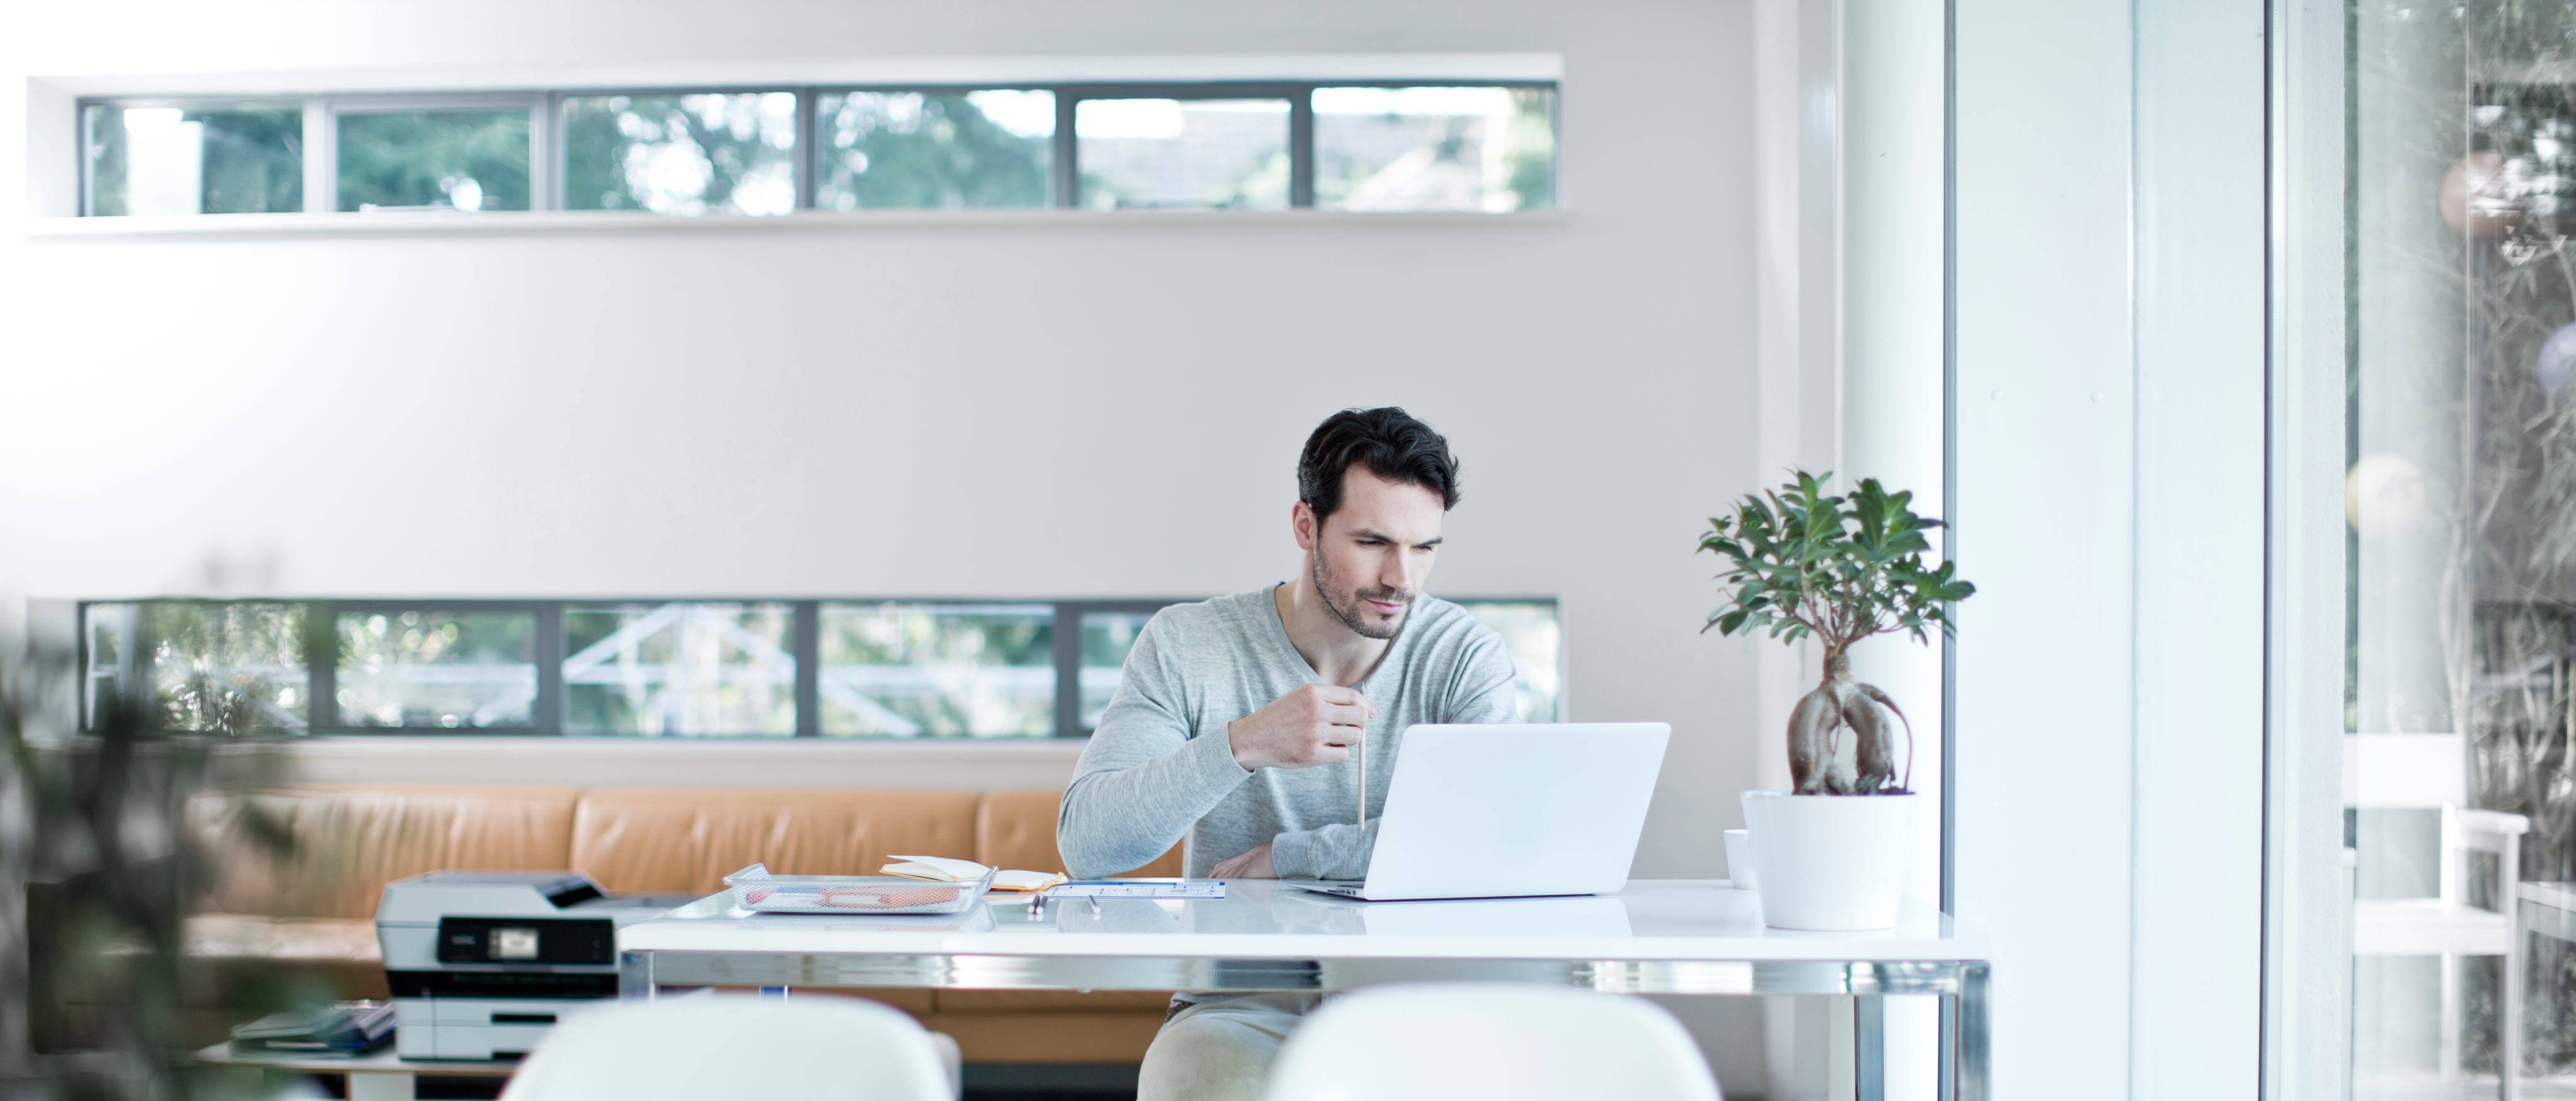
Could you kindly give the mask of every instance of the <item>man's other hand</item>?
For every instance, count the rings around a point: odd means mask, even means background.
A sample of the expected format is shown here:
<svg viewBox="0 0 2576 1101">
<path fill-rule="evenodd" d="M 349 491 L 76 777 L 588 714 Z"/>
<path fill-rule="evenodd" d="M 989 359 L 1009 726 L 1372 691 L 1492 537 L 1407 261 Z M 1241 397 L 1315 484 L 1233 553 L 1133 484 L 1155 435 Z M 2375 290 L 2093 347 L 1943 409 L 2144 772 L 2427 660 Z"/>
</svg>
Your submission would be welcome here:
<svg viewBox="0 0 2576 1101">
<path fill-rule="evenodd" d="M 1354 689 L 1315 682 L 1296 688 L 1250 715 L 1227 724 L 1235 762 L 1247 770 L 1274 768 L 1297 769 L 1344 762 L 1349 756 L 1348 746 L 1364 737 L 1366 725 L 1376 712 L 1372 701 Z"/>
<path fill-rule="evenodd" d="M 1212 870 L 1212 878 L 1226 879 L 1277 878 L 1271 859 L 1272 843 L 1264 843 L 1246 852 L 1219 863 Z"/>
</svg>

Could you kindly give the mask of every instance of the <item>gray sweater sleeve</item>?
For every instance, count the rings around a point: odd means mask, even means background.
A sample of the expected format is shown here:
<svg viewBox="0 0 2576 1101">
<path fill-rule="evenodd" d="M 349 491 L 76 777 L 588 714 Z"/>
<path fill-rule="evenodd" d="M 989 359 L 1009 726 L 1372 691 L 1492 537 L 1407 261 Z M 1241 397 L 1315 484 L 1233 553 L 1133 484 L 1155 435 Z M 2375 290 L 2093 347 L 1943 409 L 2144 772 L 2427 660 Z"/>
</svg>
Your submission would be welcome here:
<svg viewBox="0 0 2576 1101">
<path fill-rule="evenodd" d="M 1358 879 L 1366 877 L 1380 821 L 1372 816 L 1364 830 L 1355 822 L 1342 822 L 1308 830 L 1283 832 L 1274 837 L 1271 857 L 1275 875 L 1281 878 Z M 1435 721 L 1443 723 L 1497 723 L 1513 721 L 1516 706 L 1514 666 L 1499 638 L 1487 632 L 1464 654 Z"/>
<path fill-rule="evenodd" d="M 1165 659 L 1158 616 L 1141 630 L 1126 660 L 1122 680 L 1078 764 L 1060 808 L 1057 842 L 1070 874 L 1083 879 L 1114 875 L 1151 863 L 1187 835 L 1193 825 L 1253 774 L 1236 763 L 1224 728 L 1193 738 L 1178 682 Z"/>
</svg>

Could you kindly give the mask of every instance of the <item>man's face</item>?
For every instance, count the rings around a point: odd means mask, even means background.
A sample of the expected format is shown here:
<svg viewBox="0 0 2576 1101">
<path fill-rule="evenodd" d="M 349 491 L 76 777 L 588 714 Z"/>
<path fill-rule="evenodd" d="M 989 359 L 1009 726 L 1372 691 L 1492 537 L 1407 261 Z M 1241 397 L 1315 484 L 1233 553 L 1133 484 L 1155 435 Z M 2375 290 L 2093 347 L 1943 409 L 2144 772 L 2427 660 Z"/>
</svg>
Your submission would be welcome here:
<svg viewBox="0 0 2576 1101">
<path fill-rule="evenodd" d="M 1298 545 L 1311 554 L 1315 586 L 1329 611 L 1354 632 L 1371 639 L 1391 639 L 1399 632 L 1432 567 L 1442 538 L 1445 511 L 1440 495 L 1418 485 L 1386 481 L 1356 463 L 1345 471 L 1341 506 L 1317 526 L 1312 510 L 1301 502 L 1295 510 Z"/>
</svg>

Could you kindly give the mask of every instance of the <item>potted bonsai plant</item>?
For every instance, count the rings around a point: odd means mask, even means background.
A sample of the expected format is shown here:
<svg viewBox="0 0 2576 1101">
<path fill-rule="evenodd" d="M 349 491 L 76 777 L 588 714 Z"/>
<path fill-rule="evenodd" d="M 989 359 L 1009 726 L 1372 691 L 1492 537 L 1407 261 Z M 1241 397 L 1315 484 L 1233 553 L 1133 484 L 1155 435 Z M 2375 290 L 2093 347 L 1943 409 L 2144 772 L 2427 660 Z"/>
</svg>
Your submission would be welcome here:
<svg viewBox="0 0 2576 1101">
<path fill-rule="evenodd" d="M 1864 479 L 1849 497 L 1828 494 L 1821 477 L 1800 471 L 1778 490 L 1740 499 L 1732 517 L 1713 518 L 1698 547 L 1724 559 L 1722 603 L 1704 624 L 1728 635 L 1764 630 L 1784 643 L 1812 637 L 1823 648 L 1823 682 L 1794 705 L 1786 733 L 1793 792 L 1748 792 L 1745 801 L 1767 924 L 1782 928 L 1838 930 L 1883 929 L 1895 923 L 1919 800 L 1909 789 L 1914 741 L 1909 721 L 1888 694 L 1852 678 L 1849 648 L 1863 639 L 1900 630 L 1925 643 L 1928 628 L 1953 629 L 1946 605 L 1974 594 L 1974 586 L 1956 578 L 1954 562 L 1926 569 L 1927 531 L 1941 524 L 1910 511 L 1911 492 L 1888 493 L 1876 479 Z M 1906 756 L 1901 772 L 1895 760 L 1890 715 L 1906 734 Z M 1844 732 L 1850 734 L 1848 763 L 1842 756 Z"/>
</svg>

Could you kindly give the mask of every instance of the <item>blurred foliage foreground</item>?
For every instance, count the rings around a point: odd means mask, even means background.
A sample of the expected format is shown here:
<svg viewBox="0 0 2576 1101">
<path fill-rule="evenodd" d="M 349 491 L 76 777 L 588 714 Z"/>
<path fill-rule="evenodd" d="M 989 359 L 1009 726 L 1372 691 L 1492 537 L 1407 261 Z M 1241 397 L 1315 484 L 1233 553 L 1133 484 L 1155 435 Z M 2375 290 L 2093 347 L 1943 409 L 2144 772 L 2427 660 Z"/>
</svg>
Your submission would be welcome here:
<svg viewBox="0 0 2576 1101">
<path fill-rule="evenodd" d="M 210 730 L 169 732 L 153 700 L 104 691 L 93 703 L 89 729 L 81 730 L 70 655 L 39 652 L 13 665 L 0 659 L 0 895 L 0 991 L 0 1088 L 7 1096 L 181 1101 L 273 1095 L 286 1080 L 195 1064 L 192 1052 L 226 1038 L 230 1025 L 327 993 L 294 989 L 282 976 L 253 964 L 193 962 L 185 949 L 185 918 L 209 892 L 220 860 L 195 823 L 220 809 L 232 823 L 225 836 L 284 857 L 287 833 L 245 801 L 225 796 L 272 781 L 283 759 L 264 738 L 254 737 L 249 713 L 218 715 Z"/>
</svg>

